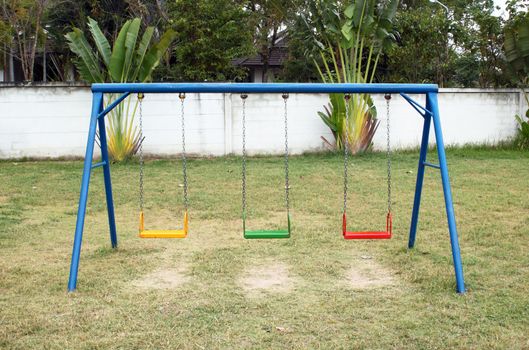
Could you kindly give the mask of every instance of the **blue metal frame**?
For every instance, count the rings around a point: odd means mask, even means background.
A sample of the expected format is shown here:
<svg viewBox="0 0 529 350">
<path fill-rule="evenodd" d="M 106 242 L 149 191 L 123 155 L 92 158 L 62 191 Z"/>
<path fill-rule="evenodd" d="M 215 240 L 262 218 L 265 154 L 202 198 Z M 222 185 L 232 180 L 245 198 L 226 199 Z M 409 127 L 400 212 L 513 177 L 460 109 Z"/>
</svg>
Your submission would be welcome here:
<svg viewBox="0 0 529 350">
<path fill-rule="evenodd" d="M 399 93 L 424 119 L 423 130 L 409 237 L 408 247 L 413 248 L 415 244 L 425 166 L 440 169 L 456 280 L 456 289 L 458 293 L 464 293 L 465 289 L 460 251 L 447 164 L 437 99 L 438 87 L 432 84 L 309 84 L 287 83 L 262 84 L 246 83 L 126 83 L 124 84 L 92 84 L 93 98 L 82 181 L 68 286 L 69 292 L 76 289 L 81 247 L 91 170 L 98 167 L 103 167 L 111 245 L 117 248 L 117 238 L 112 193 L 111 179 L 104 117 L 131 93 L 365 93 L 372 94 Z M 428 141 L 432 120 L 436 139 L 439 165 L 432 164 L 427 162 Z M 98 126 L 102 159 L 100 163 L 92 164 L 94 145 Z M 104 93 L 122 94 L 105 109 L 103 103 Z M 426 107 L 422 106 L 406 94 L 426 94 Z"/>
</svg>

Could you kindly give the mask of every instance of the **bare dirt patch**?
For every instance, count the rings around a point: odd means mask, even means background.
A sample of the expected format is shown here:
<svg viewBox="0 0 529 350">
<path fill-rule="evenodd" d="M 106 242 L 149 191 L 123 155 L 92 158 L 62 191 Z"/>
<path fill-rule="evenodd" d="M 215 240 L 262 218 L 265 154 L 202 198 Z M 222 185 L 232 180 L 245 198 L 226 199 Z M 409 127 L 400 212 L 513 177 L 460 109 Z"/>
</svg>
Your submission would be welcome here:
<svg viewBox="0 0 529 350">
<path fill-rule="evenodd" d="M 9 198 L 6 196 L 4 196 L 0 195 L 0 205 L 5 204 L 8 202 Z"/>
<path fill-rule="evenodd" d="M 179 269 L 168 269 L 158 270 L 151 273 L 139 279 L 132 282 L 134 286 L 140 289 L 173 289 L 178 287 L 189 281 L 189 276 L 185 274 L 185 268 L 181 268 Z"/>
<path fill-rule="evenodd" d="M 396 281 L 393 273 L 389 270 L 383 267 L 371 258 L 366 258 L 364 257 L 355 259 L 353 264 L 346 274 L 347 285 L 353 289 L 366 289 L 379 288 L 381 287 L 395 285 Z"/>
<path fill-rule="evenodd" d="M 265 262 L 258 266 L 248 269 L 240 279 L 239 284 L 250 297 L 258 297 L 266 295 L 268 293 L 286 293 L 292 290 L 294 283 L 288 272 L 288 268 L 286 264 L 278 262 Z"/>
</svg>

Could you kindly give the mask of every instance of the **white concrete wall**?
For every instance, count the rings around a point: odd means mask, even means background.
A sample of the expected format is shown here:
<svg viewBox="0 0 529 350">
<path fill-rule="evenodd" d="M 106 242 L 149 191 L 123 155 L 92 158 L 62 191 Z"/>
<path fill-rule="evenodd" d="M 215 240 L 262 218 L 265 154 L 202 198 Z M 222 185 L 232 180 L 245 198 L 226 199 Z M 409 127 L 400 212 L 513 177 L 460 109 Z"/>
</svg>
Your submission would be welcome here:
<svg viewBox="0 0 529 350">
<path fill-rule="evenodd" d="M 68 87 L 60 86 L 11 87 L 0 87 L 0 158 L 84 156 L 91 103 L 90 88 L 77 86 Z M 469 143 L 495 143 L 513 136 L 516 128 L 514 116 L 527 108 L 519 90 L 442 89 L 439 95 L 440 110 L 445 141 L 446 145 L 461 145 Z M 233 153 L 240 154 L 242 126 L 241 120 L 242 104 L 238 95 L 224 94 L 187 94 L 185 109 L 187 152 L 199 155 L 221 155 Z M 284 148 L 283 102 L 280 95 L 270 94 L 249 95 L 247 102 L 247 148 L 250 154 L 280 154 Z M 152 94 L 146 96 L 144 107 L 144 132 L 146 137 L 144 148 L 147 153 L 169 155 L 179 153 L 181 148 L 180 119 L 180 104 L 176 94 Z M 289 123 L 289 145 L 292 153 L 320 150 L 325 148 L 321 135 L 330 140 L 333 136 L 316 113 L 328 102 L 325 94 L 291 94 L 288 105 Z M 391 106 L 391 139 L 395 148 L 418 147 L 420 140 L 423 120 L 401 96 L 394 96 Z M 375 101 L 381 122 L 374 140 L 375 148 L 381 149 L 385 148 L 385 103 L 383 96 L 377 95 Z M 423 104 L 424 96 L 410 96 Z"/>
</svg>

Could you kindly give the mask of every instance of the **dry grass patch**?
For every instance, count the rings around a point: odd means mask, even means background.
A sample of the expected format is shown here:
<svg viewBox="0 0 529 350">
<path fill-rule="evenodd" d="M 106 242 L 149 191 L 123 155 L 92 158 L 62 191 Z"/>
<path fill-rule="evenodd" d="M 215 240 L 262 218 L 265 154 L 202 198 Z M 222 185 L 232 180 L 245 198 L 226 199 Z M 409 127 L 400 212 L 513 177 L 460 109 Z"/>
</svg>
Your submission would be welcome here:
<svg viewBox="0 0 529 350">
<path fill-rule="evenodd" d="M 397 282 L 393 273 L 379 264 L 370 256 L 362 256 L 362 257 L 354 259 L 354 263 L 346 273 L 346 279 L 348 287 L 355 289 L 369 289 L 378 288 L 395 285 Z"/>
<path fill-rule="evenodd" d="M 177 288 L 186 283 L 190 280 L 190 276 L 186 274 L 186 267 L 181 267 L 176 269 L 171 268 L 169 269 L 161 269 L 148 274 L 139 279 L 132 282 L 132 285 L 139 289 L 145 290 L 146 289 L 173 289 Z"/>
<path fill-rule="evenodd" d="M 239 281 L 239 285 L 243 288 L 248 297 L 261 297 L 267 294 L 286 293 L 290 292 L 293 288 L 294 284 L 294 280 L 289 275 L 288 266 L 282 262 L 265 261 L 260 263 L 260 265 L 247 269 L 243 274 Z"/>
<path fill-rule="evenodd" d="M 7 196 L 0 195 L 0 205 L 5 204 L 9 201 L 9 197 Z"/>
</svg>

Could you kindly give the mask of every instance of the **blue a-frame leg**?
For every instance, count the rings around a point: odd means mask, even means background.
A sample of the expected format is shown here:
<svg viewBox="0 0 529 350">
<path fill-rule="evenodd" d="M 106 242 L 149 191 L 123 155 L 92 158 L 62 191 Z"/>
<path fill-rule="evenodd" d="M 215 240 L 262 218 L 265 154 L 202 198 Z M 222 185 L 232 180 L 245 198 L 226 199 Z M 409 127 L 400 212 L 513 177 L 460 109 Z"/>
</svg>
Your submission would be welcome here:
<svg viewBox="0 0 529 350">
<path fill-rule="evenodd" d="M 91 172 L 92 168 L 103 167 L 109 225 L 110 231 L 110 235 L 112 247 L 117 247 L 117 238 L 114 213 L 109 160 L 103 109 L 103 93 L 93 93 L 92 109 L 86 150 L 84 164 L 76 226 L 68 286 L 68 291 L 73 291 L 76 289 L 83 231 L 88 195 Z M 92 164 L 94 145 L 95 145 L 96 131 L 98 125 L 102 159 L 100 163 Z"/>
<path fill-rule="evenodd" d="M 426 166 L 439 169 L 441 173 L 445 204 L 449 230 L 453 261 L 456 279 L 456 289 L 458 293 L 465 293 L 465 288 L 461 257 L 452 199 L 451 189 L 445 151 L 438 106 L 437 93 L 426 93 L 426 107 L 423 115 L 424 119 L 422 139 L 419 160 L 415 192 L 410 229 L 408 247 L 413 248 L 415 243 L 424 175 Z M 433 122 L 438 154 L 439 165 L 432 164 L 427 162 L 427 156 L 430 127 L 432 119 Z"/>
</svg>

